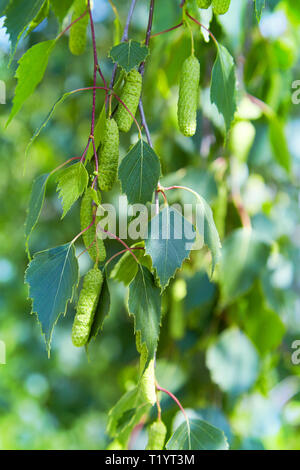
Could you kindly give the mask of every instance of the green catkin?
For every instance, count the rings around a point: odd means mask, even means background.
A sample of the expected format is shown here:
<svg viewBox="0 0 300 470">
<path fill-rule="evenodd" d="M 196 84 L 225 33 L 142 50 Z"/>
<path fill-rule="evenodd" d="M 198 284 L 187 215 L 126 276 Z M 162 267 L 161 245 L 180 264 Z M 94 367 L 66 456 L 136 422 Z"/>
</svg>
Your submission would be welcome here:
<svg viewBox="0 0 300 470">
<path fill-rule="evenodd" d="M 230 4 L 231 0 L 212 0 L 213 9 L 215 14 L 220 15 L 224 14 L 228 11 Z"/>
<path fill-rule="evenodd" d="M 148 403 L 152 405 L 156 404 L 156 395 L 155 378 L 155 374 L 154 359 L 152 359 L 149 363 L 149 364 L 142 376 L 141 381 L 141 389 L 144 400 Z"/>
<path fill-rule="evenodd" d="M 146 450 L 162 450 L 164 447 L 165 440 L 167 431 L 165 424 L 161 421 L 154 421 L 149 428 L 148 433 L 148 444 L 147 442 Z"/>
<path fill-rule="evenodd" d="M 89 20 L 89 16 L 87 13 L 82 19 L 78 21 L 72 26 L 70 30 L 69 41 L 69 49 L 73 55 L 80 55 L 84 53 L 86 47 L 87 37 L 87 27 Z M 74 4 L 74 8 L 72 17 L 72 21 L 74 21 L 84 13 L 87 9 L 87 4 L 86 0 L 75 0 Z"/>
<path fill-rule="evenodd" d="M 98 178 L 100 189 L 103 191 L 109 191 L 113 186 L 115 182 L 117 177 L 117 173 L 119 158 L 119 131 L 117 123 L 114 119 L 107 119 L 103 142 L 100 152 L 99 163 L 99 174 Z"/>
<path fill-rule="evenodd" d="M 197 0 L 198 6 L 199 8 L 204 9 L 208 9 L 212 2 L 212 0 Z"/>
<path fill-rule="evenodd" d="M 218 196 L 215 202 L 214 207 L 214 218 L 217 229 L 221 240 L 224 238 L 226 226 L 226 219 L 228 207 L 228 193 L 226 181 L 221 181 L 223 182 L 219 182 L 218 189 Z"/>
<path fill-rule="evenodd" d="M 88 230 L 83 233 L 83 237 L 84 243 L 92 260 L 96 263 L 97 257 L 97 247 L 98 249 L 98 260 L 99 262 L 103 261 L 106 257 L 106 252 L 103 240 L 97 236 L 96 242 L 91 246 L 96 236 L 96 226 L 99 221 L 99 217 L 96 216 L 95 224 Z M 90 225 L 93 219 L 93 215 L 97 208 L 93 203 L 95 199 L 95 191 L 91 188 L 87 188 L 87 189 L 82 199 L 80 213 L 81 230 L 83 230 Z M 100 197 L 100 193 L 98 191 L 98 198 Z"/>
<path fill-rule="evenodd" d="M 183 302 L 182 301 L 178 301 L 172 300 L 172 308 L 170 312 L 170 320 L 169 324 L 170 334 L 171 338 L 175 340 L 179 340 L 183 338 L 184 337 L 185 329 L 185 323 L 184 319 L 185 317 L 184 313 Z"/>
<path fill-rule="evenodd" d="M 81 290 L 77 307 L 77 310 L 72 329 L 72 341 L 75 347 L 79 347 L 84 346 L 88 341 L 95 312 L 101 291 L 103 280 L 102 272 L 98 268 L 94 267 L 84 276 L 83 286 Z"/>
<path fill-rule="evenodd" d="M 196 131 L 196 117 L 199 91 L 200 71 L 200 64 L 198 60 L 195 56 L 192 55 L 184 61 L 182 68 L 179 91 L 178 110 L 178 122 L 180 131 L 186 136 L 193 136 Z"/>
<path fill-rule="evenodd" d="M 145 371 L 146 362 L 147 364 L 148 353 L 146 345 L 141 343 L 141 332 L 137 330 L 136 337 L 136 344 L 137 350 L 140 354 L 140 372 L 141 376 L 140 383 L 140 388 L 144 400 L 152 405 L 154 405 L 156 401 L 155 372 L 155 362 L 153 358 L 149 363 Z"/>
<path fill-rule="evenodd" d="M 139 102 L 141 94 L 142 88 L 142 76 L 137 70 L 133 69 L 128 74 L 123 88 L 121 93 L 120 98 L 133 115 L 135 116 Z M 128 112 L 124 106 L 120 102 L 115 117 L 118 126 L 120 130 L 124 132 L 128 132 L 131 127 L 133 122 L 133 118 Z"/>
</svg>

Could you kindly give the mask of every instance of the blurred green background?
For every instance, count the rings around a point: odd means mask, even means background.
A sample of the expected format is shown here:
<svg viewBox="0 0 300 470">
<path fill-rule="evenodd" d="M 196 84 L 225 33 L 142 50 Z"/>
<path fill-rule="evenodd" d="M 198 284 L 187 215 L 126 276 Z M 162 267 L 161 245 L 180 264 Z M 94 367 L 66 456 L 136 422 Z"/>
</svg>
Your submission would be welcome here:
<svg viewBox="0 0 300 470">
<path fill-rule="evenodd" d="M 214 45 L 205 41 L 195 26 L 196 51 L 201 63 L 201 105 L 198 130 L 194 138 L 186 139 L 177 130 L 176 109 L 180 63 L 190 54 L 188 34 L 180 29 L 152 40 L 151 53 L 144 80 L 144 104 L 156 150 L 161 159 L 164 181 L 191 186 L 202 194 L 212 206 L 223 243 L 224 260 L 211 281 L 205 272 L 208 263 L 206 250 L 194 254 L 163 298 L 164 316 L 158 353 L 157 375 L 161 385 L 177 394 L 186 409 L 224 430 L 233 449 L 300 449 L 300 366 L 292 363 L 292 342 L 300 338 L 300 227 L 299 204 L 300 152 L 300 106 L 292 103 L 292 82 L 300 78 L 300 7 L 292 0 L 269 1 L 258 27 L 252 1 L 233 0 L 229 13 L 213 21 L 210 27 L 220 42 L 230 50 L 237 64 L 240 107 L 229 139 L 224 147 L 223 124 L 207 97 L 215 52 Z M 66 91 L 92 84 L 92 49 L 78 59 L 70 54 L 66 37 L 62 38 L 52 54 L 44 80 L 11 124 L 5 129 L 14 92 L 17 61 L 27 48 L 39 41 L 55 37 L 59 26 L 51 11 L 49 17 L 21 43 L 11 67 L 7 68 L 9 46 L 4 28 L 0 29 L 0 79 L 6 83 L 7 103 L 0 106 L 0 339 L 6 343 L 6 365 L 0 365 L 0 449 L 103 449 L 110 443 L 105 431 L 108 411 L 137 378 L 138 362 L 132 323 L 125 309 L 126 289 L 111 279 L 112 307 L 101 334 L 90 348 L 89 356 L 72 346 L 70 333 L 74 311 L 71 306 L 55 328 L 49 360 L 37 321 L 32 317 L 23 278 L 27 262 L 24 246 L 24 225 L 31 186 L 35 176 L 48 172 L 69 158 L 81 154 L 89 134 L 91 106 L 91 93 L 77 95 L 60 106 L 33 146 L 25 163 L 25 148 L 34 131 L 44 119 L 54 102 Z M 76 204 L 67 217 L 61 222 L 61 207 L 55 188 L 55 181 L 51 178 L 39 224 L 31 238 L 31 251 L 35 252 L 70 241 L 79 231 L 79 208 Z M 96 0 L 94 9 L 98 49 L 105 77 L 111 76 L 112 64 L 106 53 L 114 43 L 113 12 L 107 0 Z M 241 197 L 259 240 L 246 260 L 241 260 L 239 232 L 241 223 L 231 194 Z M 180 10 L 175 0 L 156 0 L 153 33 L 168 28 L 180 21 Z M 148 2 L 138 0 L 129 36 L 143 41 L 148 17 Z M 170 434 L 181 418 L 172 402 L 164 398 L 161 406 Z M 121 137 L 121 156 L 137 138 L 134 130 L 130 136 Z M 115 0 L 123 25 L 129 6 L 129 1 Z M 133 448 L 144 448 L 147 434 L 143 429 L 131 444 Z M 270 119 L 264 105 L 256 104 L 245 95 L 245 91 L 266 103 L 275 114 Z M 117 201 L 119 187 L 106 196 L 106 201 Z M 79 257 L 81 273 L 88 269 L 88 258 Z M 175 192 L 173 201 L 191 202 Z M 280 163 L 291 161 L 291 171 L 287 172 Z M 104 98 L 100 93 L 96 109 L 100 109 Z M 288 148 L 282 140 L 285 131 Z M 110 243 L 111 252 L 117 248 Z M 78 253 L 84 249 L 78 244 Z"/>
</svg>

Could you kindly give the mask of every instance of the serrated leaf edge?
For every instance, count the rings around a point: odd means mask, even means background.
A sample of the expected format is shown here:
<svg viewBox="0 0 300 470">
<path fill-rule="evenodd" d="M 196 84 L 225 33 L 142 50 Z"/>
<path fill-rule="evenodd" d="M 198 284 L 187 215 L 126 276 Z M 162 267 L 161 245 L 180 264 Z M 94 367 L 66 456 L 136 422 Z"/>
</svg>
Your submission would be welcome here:
<svg viewBox="0 0 300 470">
<path fill-rule="evenodd" d="M 48 358 L 50 358 L 50 353 L 52 337 L 54 329 L 59 319 L 62 315 L 65 316 L 67 311 L 68 305 L 72 303 L 75 293 L 78 287 L 80 278 L 79 273 L 79 269 L 78 260 L 76 256 L 75 256 L 77 264 L 78 272 L 77 279 L 77 283 L 73 286 L 72 291 L 71 297 L 67 300 L 64 312 L 61 312 L 57 317 L 50 332 L 49 341 L 46 340 L 46 335 L 43 331 L 41 322 L 39 320 L 38 313 L 33 311 L 33 301 L 34 301 L 33 297 L 30 297 L 30 285 L 26 279 L 26 275 L 29 268 L 30 262 L 25 271 L 25 275 L 24 277 L 25 283 L 28 287 L 28 293 L 27 300 L 31 300 L 31 310 L 30 315 L 35 314 L 36 318 L 41 330 L 41 334 L 44 338 L 46 349 L 48 354 Z M 49 251 L 49 249 L 43 250 L 34 254 L 32 262 L 36 256 L 44 252 Z M 70 243 L 70 249 L 75 247 Z M 65 245 L 60 245 L 63 246 Z"/>
<path fill-rule="evenodd" d="M 144 44 L 141 42 L 130 39 L 129 41 L 123 41 L 111 47 L 108 53 L 108 57 L 112 59 L 113 63 L 117 64 L 121 69 L 125 71 L 126 75 L 127 74 L 137 66 L 132 67 L 130 70 L 126 70 L 126 68 L 122 66 L 119 62 L 114 59 L 111 54 L 112 49 L 113 49 L 119 45 L 125 43 L 129 44 L 133 42 L 134 42 L 140 45 L 142 49 L 143 48 L 146 48 L 147 50 L 147 54 L 143 60 L 143 61 L 147 61 L 146 60 L 150 54 L 149 47 Z M 138 65 L 142 62 L 141 60 Z"/>
<path fill-rule="evenodd" d="M 134 280 L 138 272 L 138 270 L 136 274 L 128 286 L 126 298 L 126 306 L 128 313 L 130 317 L 133 317 L 134 327 L 134 334 L 136 335 L 137 332 L 140 332 L 141 336 L 140 335 L 141 341 L 141 348 L 144 345 L 147 351 L 147 359 L 146 366 L 148 363 L 150 358 L 149 357 L 149 352 L 145 341 L 142 342 L 142 334 L 141 330 L 136 328 L 136 314 L 130 311 L 129 304 L 129 290 L 130 286 Z M 162 315 L 160 315 L 159 329 L 160 328 L 161 330 L 162 320 Z M 142 273 L 143 273 L 142 266 L 139 262 L 138 269 L 142 269 Z M 156 350 L 157 350 L 159 338 L 159 335 L 157 339 Z M 147 270 L 152 274 L 153 275 L 152 271 Z M 144 278 L 144 273 L 143 275 L 143 280 Z M 145 267 L 145 269 L 149 269 L 147 268 Z"/>
</svg>

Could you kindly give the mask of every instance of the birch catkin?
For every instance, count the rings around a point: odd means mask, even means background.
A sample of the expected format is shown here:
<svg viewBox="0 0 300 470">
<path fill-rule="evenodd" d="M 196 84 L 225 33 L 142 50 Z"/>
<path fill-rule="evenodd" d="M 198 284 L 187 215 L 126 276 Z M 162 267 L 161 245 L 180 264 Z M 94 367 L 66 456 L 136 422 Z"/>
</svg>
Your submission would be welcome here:
<svg viewBox="0 0 300 470">
<path fill-rule="evenodd" d="M 69 49 L 73 55 L 81 55 L 85 51 L 87 39 L 87 26 L 89 21 L 89 17 L 88 12 L 82 19 L 78 21 L 72 26 L 70 30 L 69 43 Z M 72 17 L 72 21 L 76 20 L 79 17 L 87 10 L 87 0 L 75 0 L 74 4 L 74 8 Z"/>
<path fill-rule="evenodd" d="M 152 359 L 149 363 L 149 364 L 142 376 L 141 381 L 141 389 L 144 400 L 152 405 L 154 405 L 156 401 L 156 395 L 155 378 L 155 374 L 154 359 Z"/>
<path fill-rule="evenodd" d="M 137 330 L 136 337 L 136 344 L 137 350 L 140 354 L 140 371 L 141 375 L 140 384 L 140 389 L 144 400 L 148 403 L 153 405 L 156 401 L 155 371 L 155 362 L 153 358 L 150 362 L 145 370 L 145 367 L 147 362 L 148 354 L 147 348 L 145 344 L 141 340 L 141 332 Z"/>
<path fill-rule="evenodd" d="M 75 347 L 79 347 L 84 346 L 88 341 L 93 321 L 103 282 L 103 276 L 100 270 L 95 267 L 86 274 L 84 278 L 83 285 L 79 298 L 76 315 L 73 323 L 72 332 L 72 341 Z"/>
<path fill-rule="evenodd" d="M 200 64 L 197 58 L 192 55 L 185 60 L 182 67 L 179 91 L 178 110 L 178 122 L 180 131 L 186 136 L 193 136 L 196 131 L 196 117 L 199 91 L 200 71 Z"/>
<path fill-rule="evenodd" d="M 99 221 L 99 217 L 96 216 L 94 225 L 89 229 L 83 233 L 83 237 L 84 243 L 92 260 L 96 263 L 97 257 L 97 247 L 98 249 L 98 261 L 100 262 L 104 260 L 106 256 L 106 252 L 103 240 L 100 238 L 96 238 L 96 226 Z M 88 187 L 82 199 L 81 204 L 80 214 L 81 230 L 83 230 L 91 224 L 93 220 L 94 211 L 98 208 L 93 204 L 94 196 L 94 190 Z M 96 239 L 96 241 L 93 245 L 93 241 Z"/>
<path fill-rule="evenodd" d="M 162 421 L 154 421 L 149 428 L 148 433 L 148 441 L 147 445 L 146 450 L 162 450 L 164 447 L 165 440 L 167 431 L 166 427 Z"/>
<path fill-rule="evenodd" d="M 213 9 L 215 13 L 216 14 L 220 15 L 224 14 L 228 11 L 230 4 L 231 0 L 212 0 Z"/>
<path fill-rule="evenodd" d="M 126 106 L 133 116 L 135 116 L 139 102 L 141 94 L 142 88 L 142 76 L 137 70 L 133 69 L 128 74 L 123 88 L 121 93 L 120 98 Z M 118 126 L 120 130 L 124 132 L 128 132 L 131 127 L 133 122 L 133 118 L 124 106 L 120 102 L 118 108 L 115 118 Z"/>
<path fill-rule="evenodd" d="M 109 191 L 112 187 L 115 182 L 117 177 L 117 173 L 119 157 L 119 131 L 117 123 L 114 119 L 106 119 L 106 127 L 104 135 L 103 142 L 102 146 L 100 150 L 99 165 L 99 176 L 98 178 L 100 189 L 104 191 Z"/>
</svg>

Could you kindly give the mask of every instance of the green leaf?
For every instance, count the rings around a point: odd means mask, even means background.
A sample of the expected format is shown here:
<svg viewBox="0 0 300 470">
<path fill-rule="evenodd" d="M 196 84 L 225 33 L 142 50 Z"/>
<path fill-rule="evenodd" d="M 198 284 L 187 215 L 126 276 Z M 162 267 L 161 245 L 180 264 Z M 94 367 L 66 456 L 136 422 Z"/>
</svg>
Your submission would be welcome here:
<svg viewBox="0 0 300 470">
<path fill-rule="evenodd" d="M 122 192 L 126 194 L 129 204 L 139 203 L 144 204 L 152 201 L 153 194 L 157 186 L 160 174 L 160 163 L 158 157 L 150 146 L 144 140 L 139 140 L 131 149 L 121 162 L 119 169 L 119 178 L 121 182 Z"/>
<path fill-rule="evenodd" d="M 115 16 L 114 23 L 114 38 L 113 42 L 115 46 L 116 45 L 120 42 L 121 38 L 121 23 L 119 14 L 117 9 L 114 4 L 110 1 L 111 6 L 113 10 Z"/>
<path fill-rule="evenodd" d="M 31 146 L 39 135 L 42 130 L 47 124 L 52 116 L 58 105 L 63 103 L 70 95 L 74 94 L 73 90 L 72 92 L 67 92 L 64 94 L 55 102 L 46 118 L 42 123 L 36 130 L 30 140 L 26 148 L 25 152 L 25 156 L 27 156 L 30 148 Z"/>
<path fill-rule="evenodd" d="M 234 60 L 226 48 L 220 44 L 218 44 L 218 53 L 212 72 L 210 95 L 211 99 L 211 103 L 213 103 L 217 106 L 219 113 L 223 115 L 227 131 L 229 130 L 237 107 L 236 104 L 236 98 L 235 94 L 236 90 L 236 81 Z"/>
<path fill-rule="evenodd" d="M 39 43 L 28 49 L 19 61 L 19 65 L 16 72 L 16 77 L 18 80 L 13 101 L 13 106 L 6 125 L 8 125 L 20 110 L 26 100 L 33 92 L 42 79 L 44 75 L 48 62 L 49 56 L 52 51 L 55 44 L 55 40 L 51 40 Z"/>
<path fill-rule="evenodd" d="M 198 193 L 197 198 L 198 203 L 197 206 L 197 220 L 196 227 L 199 233 L 203 238 L 204 243 L 207 245 L 211 252 L 212 258 L 212 275 L 216 265 L 221 257 L 221 244 L 220 239 L 214 220 L 212 211 L 210 207 L 206 201 Z"/>
<path fill-rule="evenodd" d="M 193 166 L 186 166 L 173 173 L 169 173 L 160 180 L 162 186 L 166 187 L 174 185 L 178 185 L 188 187 L 202 196 L 209 203 L 213 202 L 218 195 L 218 188 L 213 173 L 207 170 Z M 168 192 L 168 200 L 170 204 L 179 200 L 184 204 L 189 204 L 194 203 L 194 196 L 188 192 L 178 189 Z"/>
<path fill-rule="evenodd" d="M 72 301 L 79 280 L 78 263 L 75 253 L 75 247 L 70 243 L 43 251 L 36 254 L 27 269 L 25 276 L 25 281 L 29 286 L 29 296 L 32 300 L 32 312 L 37 314 L 46 342 L 48 353 L 50 353 L 50 345 L 53 329 L 61 314 L 65 315 L 68 302 Z"/>
<path fill-rule="evenodd" d="M 136 41 L 131 40 L 128 42 L 123 42 L 115 46 L 110 50 L 109 54 L 113 61 L 123 68 L 127 73 L 146 59 L 149 53 L 148 47 Z"/>
<path fill-rule="evenodd" d="M 246 292 L 251 286 L 256 278 L 258 278 L 262 270 L 265 266 L 270 252 L 270 246 L 260 239 L 255 231 L 247 228 L 241 228 L 231 233 L 225 240 L 223 244 L 222 255 L 220 266 L 220 286 L 223 305 L 231 303 L 238 297 Z"/>
<path fill-rule="evenodd" d="M 283 123 L 276 117 L 272 117 L 270 121 L 269 129 L 270 141 L 273 152 L 276 159 L 279 164 L 289 173 L 291 170 L 291 156 L 289 151 Z"/>
<path fill-rule="evenodd" d="M 186 8 L 191 15 L 199 21 L 200 20 L 200 16 L 198 4 L 198 0 L 186 0 Z"/>
<path fill-rule="evenodd" d="M 45 0 L 26 0 L 24 3 L 24 0 L 14 0 L 10 2 L 8 7 L 5 11 L 6 21 L 5 19 L 4 25 L 10 38 L 11 46 L 11 60 L 14 54 L 18 43 L 25 30 L 38 14 L 44 4 Z"/>
<path fill-rule="evenodd" d="M 0 0 L 0 17 L 4 16 L 7 8 L 10 2 L 10 0 Z"/>
<path fill-rule="evenodd" d="M 32 32 L 34 30 L 48 17 L 50 5 L 49 0 L 46 0 L 43 6 L 36 17 L 33 20 L 30 24 L 26 34 L 28 34 Z"/>
<path fill-rule="evenodd" d="M 206 358 L 206 364 L 211 374 L 212 380 L 224 391 L 236 396 L 247 391 L 255 382 L 258 376 L 259 370 L 259 359 L 257 351 L 247 336 L 236 328 L 226 329 L 218 338 L 217 342 L 208 348 Z"/>
<path fill-rule="evenodd" d="M 205 271 L 198 271 L 193 276 L 186 279 L 186 285 L 187 293 L 184 299 L 185 310 L 188 312 L 197 309 L 197 312 L 201 312 L 205 311 L 205 306 L 211 306 L 215 299 L 216 294 L 217 290 L 216 285 L 210 281 L 208 276 Z"/>
<path fill-rule="evenodd" d="M 137 274 L 138 266 L 136 261 L 132 255 L 128 250 L 118 261 L 113 268 L 110 274 L 110 277 L 119 282 L 123 282 L 127 287 Z M 144 250 L 134 250 L 134 254 L 140 262 L 144 256 Z M 139 243 L 132 245 L 132 247 L 143 247 L 145 243 L 141 242 L 137 242 Z"/>
<path fill-rule="evenodd" d="M 95 126 L 94 133 L 94 139 L 96 150 L 98 150 L 103 138 L 106 126 L 106 110 L 105 105 L 104 105 Z M 86 157 L 86 161 L 90 161 L 94 155 L 94 147 L 91 141 Z"/>
<path fill-rule="evenodd" d="M 180 189 L 181 193 L 180 196 L 189 195 L 197 198 L 196 215 L 196 227 L 198 234 L 203 240 L 204 244 L 206 244 L 211 251 L 212 259 L 212 275 L 215 267 L 221 256 L 221 244 L 220 239 L 214 220 L 212 211 L 209 205 L 206 201 L 195 189 L 195 183 L 191 177 L 185 172 L 183 172 L 184 177 L 178 178 L 179 175 L 173 174 L 164 179 L 164 185 L 172 185 L 171 181 L 175 179 L 175 184 L 180 186 L 184 185 L 188 191 L 184 191 Z M 210 191 L 204 184 L 202 187 L 202 191 L 212 198 L 214 193 L 214 189 L 216 184 L 214 179 L 212 183 L 208 173 L 206 176 L 207 184 L 212 184 L 212 187 Z M 201 182 L 201 176 L 194 169 L 194 172 Z M 177 200 L 179 196 L 175 190 L 175 200 Z M 182 199 L 186 203 L 190 203 L 190 199 Z M 176 179 L 179 180 L 176 184 Z"/>
<path fill-rule="evenodd" d="M 188 425 L 185 421 L 179 426 L 166 444 L 166 449 L 169 450 L 228 450 L 228 443 L 224 432 L 204 421 L 197 419 L 190 419 Z"/>
<path fill-rule="evenodd" d="M 50 0 L 51 8 L 52 8 L 55 15 L 58 19 L 60 23 L 62 23 L 67 14 L 71 7 L 74 2 L 73 0 Z"/>
<path fill-rule="evenodd" d="M 281 345 L 286 330 L 285 326 L 280 317 L 277 313 L 261 305 L 255 313 L 251 310 L 245 321 L 245 331 L 262 355 L 269 353 Z"/>
<path fill-rule="evenodd" d="M 241 302 L 232 306 L 230 310 L 230 315 L 236 320 L 243 330 L 253 342 L 262 355 L 268 354 L 280 345 L 286 329 L 278 313 L 268 308 L 266 304 L 264 294 L 261 286 L 259 282 L 256 282 L 248 296 Z"/>
<path fill-rule="evenodd" d="M 140 331 L 141 333 L 141 346 L 145 343 L 148 353 L 148 361 L 153 357 L 157 347 L 160 328 L 161 314 L 161 302 L 160 289 L 155 285 L 153 276 L 149 270 L 143 266 L 139 266 L 138 272 L 129 287 L 128 310 L 130 314 L 134 316 L 135 320 L 135 332 Z"/>
<path fill-rule="evenodd" d="M 79 162 L 61 171 L 57 177 L 58 184 L 57 187 L 57 191 L 59 191 L 59 196 L 62 200 L 63 210 L 62 218 L 64 217 L 78 198 L 82 195 L 86 188 L 88 184 L 89 178 L 87 170 L 81 162 Z"/>
<path fill-rule="evenodd" d="M 90 342 L 92 338 L 96 338 L 96 337 L 100 332 L 102 330 L 103 324 L 105 317 L 109 314 L 111 302 L 109 289 L 107 281 L 106 276 L 104 275 L 102 287 L 97 307 L 95 312 L 94 319 L 92 325 L 88 342 Z"/>
<path fill-rule="evenodd" d="M 257 20 L 259 22 L 261 18 L 262 11 L 265 6 L 265 0 L 255 0 L 255 8 Z"/>
<path fill-rule="evenodd" d="M 118 437 L 118 441 L 124 444 L 126 444 L 134 427 L 139 423 L 143 415 L 150 409 L 151 405 L 145 403 L 142 397 L 139 387 L 135 387 L 124 394 L 114 407 L 109 411 L 108 418 L 108 423 L 107 430 L 109 435 L 114 438 Z"/>
<path fill-rule="evenodd" d="M 148 237 L 145 242 L 146 252 L 152 257 L 152 263 L 160 282 L 162 290 L 168 285 L 171 278 L 175 276 L 176 271 L 181 267 L 184 260 L 189 257 L 190 252 L 195 239 L 195 231 L 192 224 L 186 219 L 176 210 L 166 205 L 160 213 L 153 217 L 149 223 L 148 233 Z"/>
<path fill-rule="evenodd" d="M 137 263 L 133 257 L 130 252 L 126 252 L 120 259 L 116 264 L 110 273 L 110 277 L 119 282 L 123 282 L 127 287 L 134 278 L 137 273 L 138 268 Z"/>
<path fill-rule="evenodd" d="M 31 194 L 28 209 L 27 217 L 25 225 L 25 233 L 26 243 L 28 243 L 29 238 L 32 231 L 36 225 L 40 215 L 44 200 L 45 196 L 45 192 L 47 183 L 48 182 L 49 174 L 43 174 L 38 177 L 34 180 Z"/>
</svg>

